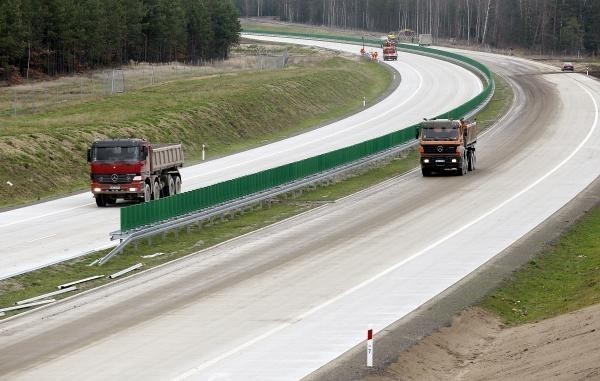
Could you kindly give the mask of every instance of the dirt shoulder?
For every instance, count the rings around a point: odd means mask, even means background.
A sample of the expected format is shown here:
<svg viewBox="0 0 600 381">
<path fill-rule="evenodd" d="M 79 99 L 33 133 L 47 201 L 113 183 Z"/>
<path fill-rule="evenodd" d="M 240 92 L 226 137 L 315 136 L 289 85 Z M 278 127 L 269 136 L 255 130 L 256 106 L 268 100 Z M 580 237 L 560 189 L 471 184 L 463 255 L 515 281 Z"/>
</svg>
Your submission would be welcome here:
<svg viewBox="0 0 600 381">
<path fill-rule="evenodd" d="M 451 326 L 442 328 L 416 344 L 407 351 L 400 354 L 398 361 L 390 365 L 377 376 L 367 376 L 365 380 L 374 381 L 440 379 L 469 380 L 495 379 L 500 380 L 544 380 L 548 379 L 565 380 L 600 379 L 600 304 L 584 309 L 543 321 L 510 328 L 505 327 L 496 316 L 480 308 L 468 308 L 456 316 Z"/>
</svg>

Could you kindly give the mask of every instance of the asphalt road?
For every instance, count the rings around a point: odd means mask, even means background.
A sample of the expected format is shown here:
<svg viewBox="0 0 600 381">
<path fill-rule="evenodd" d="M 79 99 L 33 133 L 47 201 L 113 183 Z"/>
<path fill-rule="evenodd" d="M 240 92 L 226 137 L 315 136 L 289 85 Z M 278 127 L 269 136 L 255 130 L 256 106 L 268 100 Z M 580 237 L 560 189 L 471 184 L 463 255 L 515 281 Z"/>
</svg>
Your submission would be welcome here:
<svg viewBox="0 0 600 381">
<path fill-rule="evenodd" d="M 476 76 L 467 70 L 443 61 L 410 54 L 399 54 L 399 62 L 389 62 L 398 72 L 402 79 L 400 86 L 385 100 L 348 118 L 307 133 L 223 158 L 184 168 L 182 172 L 183 190 L 189 190 L 249 174 L 327 152 L 391 132 L 451 109 L 467 101 L 482 90 L 482 84 Z M 0 213 L 0 279 L 71 258 L 96 250 L 114 246 L 109 240 L 109 233 L 119 229 L 119 206 L 97 209 L 90 191 L 77 195 Z M 359 47 L 350 45 L 315 41 L 314 45 L 358 54 Z M 282 39 L 264 37 L 265 41 Z"/>
<path fill-rule="evenodd" d="M 478 142 L 478 169 L 464 177 L 449 176 L 425 178 L 414 172 L 304 214 L 173 263 L 30 314 L 0 324 L 0 374 L 9 379 L 92 379 L 297 380 L 307 375 L 363 341 L 369 324 L 378 332 L 438 295 L 539 225 L 596 179 L 600 173 L 599 82 L 577 74 L 546 74 L 550 68 L 509 57 L 477 55 L 506 76 L 516 92 L 515 104 L 508 116 Z"/>
</svg>

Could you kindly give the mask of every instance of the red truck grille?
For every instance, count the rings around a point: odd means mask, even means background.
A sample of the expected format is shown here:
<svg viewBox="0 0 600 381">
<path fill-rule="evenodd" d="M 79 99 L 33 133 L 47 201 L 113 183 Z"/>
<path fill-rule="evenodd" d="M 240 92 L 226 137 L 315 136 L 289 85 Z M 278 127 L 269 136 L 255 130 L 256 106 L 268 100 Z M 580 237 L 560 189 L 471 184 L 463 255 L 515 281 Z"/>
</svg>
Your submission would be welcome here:
<svg viewBox="0 0 600 381">
<path fill-rule="evenodd" d="M 131 183 L 135 174 L 91 174 L 91 180 L 98 183 L 111 184 L 120 184 Z"/>
</svg>

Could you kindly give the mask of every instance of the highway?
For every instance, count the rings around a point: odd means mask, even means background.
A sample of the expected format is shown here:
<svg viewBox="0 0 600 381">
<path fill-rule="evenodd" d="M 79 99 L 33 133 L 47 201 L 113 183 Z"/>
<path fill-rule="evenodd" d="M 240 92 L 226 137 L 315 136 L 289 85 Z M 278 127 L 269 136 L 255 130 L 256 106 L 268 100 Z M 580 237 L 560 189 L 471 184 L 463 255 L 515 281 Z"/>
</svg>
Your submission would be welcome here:
<svg viewBox="0 0 600 381">
<path fill-rule="evenodd" d="M 410 54 L 400 54 L 400 61 L 388 63 L 397 70 L 402 79 L 400 86 L 385 100 L 348 118 L 318 129 L 261 147 L 182 169 L 183 190 L 189 190 L 256 172 L 327 152 L 385 134 L 454 108 L 471 98 L 482 90 L 482 84 L 476 76 L 467 70 L 443 61 Z M 109 240 L 109 233 L 119 229 L 119 206 L 97 209 L 90 191 L 77 195 L 0 213 L 0 279 L 71 258 L 96 250 L 114 246 Z M 358 54 L 360 46 L 314 41 L 314 45 Z M 263 37 L 270 40 L 278 39 Z"/>
<path fill-rule="evenodd" d="M 599 82 L 578 74 L 562 74 L 543 65 L 509 57 L 472 53 L 505 77 L 515 89 L 515 102 L 507 117 L 478 141 L 478 169 L 464 177 L 448 176 L 425 178 L 415 171 L 338 201 L 170 264 L 0 325 L 0 374 L 11 380 L 55 379 L 296 380 L 304 377 L 363 341 L 369 323 L 377 333 L 468 275 L 544 221 L 596 179 L 600 173 Z"/>
</svg>

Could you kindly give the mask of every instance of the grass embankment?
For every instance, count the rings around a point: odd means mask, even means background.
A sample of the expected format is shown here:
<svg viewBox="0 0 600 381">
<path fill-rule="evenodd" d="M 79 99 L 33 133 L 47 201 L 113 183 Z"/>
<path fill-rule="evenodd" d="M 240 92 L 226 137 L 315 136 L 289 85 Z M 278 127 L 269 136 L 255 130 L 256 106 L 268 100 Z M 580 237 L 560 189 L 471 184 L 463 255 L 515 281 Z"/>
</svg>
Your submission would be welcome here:
<svg viewBox="0 0 600 381">
<path fill-rule="evenodd" d="M 548 318 L 583 308 L 600 302 L 600 207 L 596 207 L 589 213 L 556 243 L 520 269 L 493 294 L 484 300 L 482 306 L 497 313 L 508 324 L 515 325 Z"/>
<path fill-rule="evenodd" d="M 350 177 L 336 184 L 310 191 L 295 199 L 280 199 L 271 208 L 258 210 L 238 216 L 234 219 L 216 222 L 210 226 L 204 226 L 201 230 L 193 225 L 189 233 L 182 229 L 175 240 L 174 233 L 170 233 L 167 240 L 163 241 L 161 237 L 154 237 L 150 244 L 146 241 L 140 241 L 137 249 L 131 246 L 101 267 L 88 265 L 108 251 L 99 252 L 9 279 L 0 282 L 0 308 L 13 305 L 16 301 L 28 298 L 55 290 L 57 285 L 96 275 L 108 275 L 142 261 L 145 269 L 176 259 L 271 224 L 320 205 L 324 202 L 330 202 L 406 172 L 418 166 L 418 155 L 415 150 L 411 150 L 403 157 L 395 159 L 385 165 Z M 497 90 L 491 102 L 478 116 L 480 123 L 489 123 L 497 118 L 509 105 L 512 100 L 512 93 L 509 87 L 501 78 L 497 78 Z M 110 280 L 103 278 L 79 286 L 79 292 L 108 283 Z M 140 256 L 153 254 L 158 252 L 166 254 L 157 257 L 145 259 Z M 10 312 L 4 318 L 8 317 L 19 312 Z M 56 298 L 63 298 L 68 295 L 63 295 Z"/>
<path fill-rule="evenodd" d="M 94 138 L 144 137 L 154 142 L 183 142 L 188 162 L 199 158 L 202 143 L 209 145 L 209 157 L 221 156 L 283 138 L 359 110 L 362 105 L 362 95 L 373 101 L 389 87 L 391 73 L 380 65 L 337 57 L 322 61 L 275 71 L 245 72 L 175 81 L 107 98 L 59 108 L 43 113 L 0 118 L 0 162 L 5 164 L 0 167 L 0 207 L 14 205 L 87 188 L 89 182 L 85 151 Z M 12 188 L 6 181 L 13 183 Z"/>
<path fill-rule="evenodd" d="M 276 33 L 290 33 L 313 34 L 343 35 L 350 36 L 360 36 L 368 34 L 372 35 L 375 34 L 382 35 L 381 33 L 346 30 L 340 29 L 342 28 L 334 29 L 310 25 L 284 23 L 274 20 L 258 19 L 241 19 L 242 31 L 265 33 L 273 32 Z"/>
</svg>

